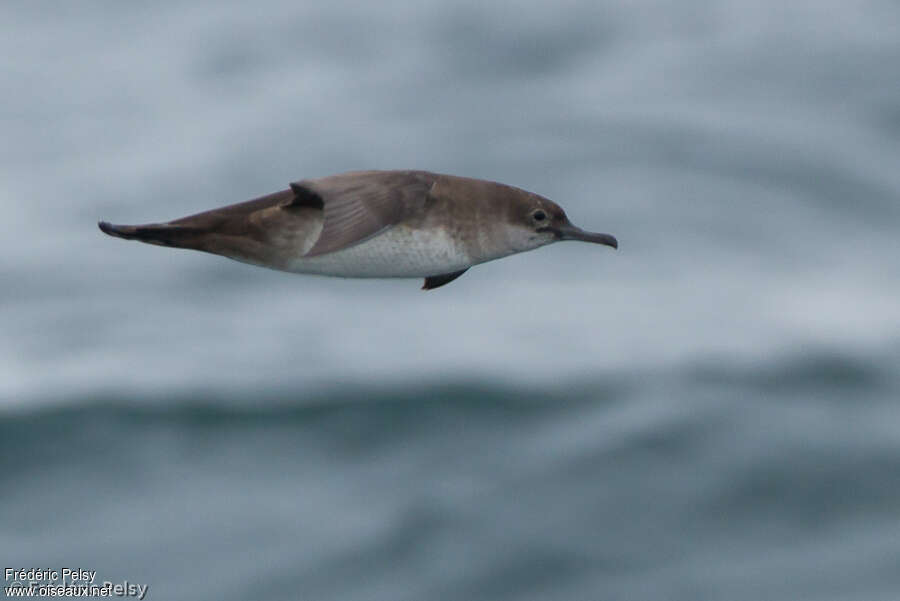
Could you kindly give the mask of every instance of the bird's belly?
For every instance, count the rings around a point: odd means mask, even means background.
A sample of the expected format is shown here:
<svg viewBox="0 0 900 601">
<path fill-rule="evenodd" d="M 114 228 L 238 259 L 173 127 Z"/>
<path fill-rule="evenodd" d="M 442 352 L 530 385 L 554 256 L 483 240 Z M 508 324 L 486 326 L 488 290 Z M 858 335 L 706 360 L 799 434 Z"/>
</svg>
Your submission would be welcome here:
<svg viewBox="0 0 900 601">
<path fill-rule="evenodd" d="M 418 229 L 397 225 L 363 242 L 345 249 L 313 257 L 296 257 L 287 267 L 287 271 L 345 277 L 424 277 L 457 271 L 469 267 L 473 262 L 460 243 L 454 239 L 443 228 Z"/>
</svg>

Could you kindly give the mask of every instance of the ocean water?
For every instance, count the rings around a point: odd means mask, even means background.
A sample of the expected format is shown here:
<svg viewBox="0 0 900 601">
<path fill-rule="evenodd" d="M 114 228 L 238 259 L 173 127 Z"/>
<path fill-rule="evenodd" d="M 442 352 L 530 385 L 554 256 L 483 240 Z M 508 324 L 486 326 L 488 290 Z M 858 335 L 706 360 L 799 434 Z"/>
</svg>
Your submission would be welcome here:
<svg viewBox="0 0 900 601">
<path fill-rule="evenodd" d="M 147 599 L 450 599 L 897 600 L 900 587 L 900 12 L 896 2 L 653 1 L 293 3 L 292 2 L 11 3 L 0 6 L 0 210 L 0 562 L 5 569 L 96 569 L 96 579 L 149 585 Z M 356 169 L 415 168 L 499 180 L 558 200 L 578 226 L 617 235 L 621 250 L 567 242 L 476 267 L 445 288 L 423 293 L 417 280 L 345 280 L 281 274 L 206 255 L 113 240 L 96 230 L 97 219 L 128 223 L 165 220 L 282 189 L 290 181 Z"/>
</svg>

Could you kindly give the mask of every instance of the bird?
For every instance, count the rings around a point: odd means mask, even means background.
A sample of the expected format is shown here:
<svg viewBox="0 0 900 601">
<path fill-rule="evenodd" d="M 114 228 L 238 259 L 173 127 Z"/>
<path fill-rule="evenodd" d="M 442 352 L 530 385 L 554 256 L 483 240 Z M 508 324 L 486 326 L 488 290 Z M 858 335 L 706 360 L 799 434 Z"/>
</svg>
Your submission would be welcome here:
<svg viewBox="0 0 900 601">
<path fill-rule="evenodd" d="M 472 266 L 560 241 L 577 240 L 618 248 L 618 240 L 610 234 L 588 232 L 572 224 L 561 206 L 538 194 L 497 182 L 416 170 L 358 171 L 292 182 L 286 190 L 166 222 L 119 226 L 101 220 L 97 226 L 108 235 L 152 244 L 207 252 L 250 264 L 288 272 L 354 278 L 424 278 L 423 290 L 432 290 L 456 280 Z"/>
</svg>

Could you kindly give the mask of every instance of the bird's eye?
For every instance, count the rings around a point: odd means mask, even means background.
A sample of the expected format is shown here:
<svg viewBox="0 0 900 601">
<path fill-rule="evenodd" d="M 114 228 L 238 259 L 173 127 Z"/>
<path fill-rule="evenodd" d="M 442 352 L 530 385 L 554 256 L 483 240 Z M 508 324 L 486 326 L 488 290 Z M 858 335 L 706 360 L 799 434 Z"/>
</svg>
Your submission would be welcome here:
<svg viewBox="0 0 900 601">
<path fill-rule="evenodd" d="M 541 222 L 545 220 L 547 216 L 545 212 L 544 211 L 539 209 L 532 214 L 533 218 L 536 222 Z"/>
</svg>

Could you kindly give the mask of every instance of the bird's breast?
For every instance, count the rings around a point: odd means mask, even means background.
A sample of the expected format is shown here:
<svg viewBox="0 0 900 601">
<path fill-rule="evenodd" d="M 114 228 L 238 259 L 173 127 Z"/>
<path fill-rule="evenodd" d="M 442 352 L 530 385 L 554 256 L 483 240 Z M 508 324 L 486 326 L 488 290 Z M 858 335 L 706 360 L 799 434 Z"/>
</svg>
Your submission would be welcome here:
<svg viewBox="0 0 900 601">
<path fill-rule="evenodd" d="M 439 227 L 423 229 L 400 224 L 389 228 L 362 242 L 344 249 L 312 257 L 299 256 L 288 264 L 287 270 L 299 273 L 308 273 L 346 277 L 424 277 L 466 269 L 475 262 L 466 250 L 465 245 L 446 229 Z"/>
</svg>

